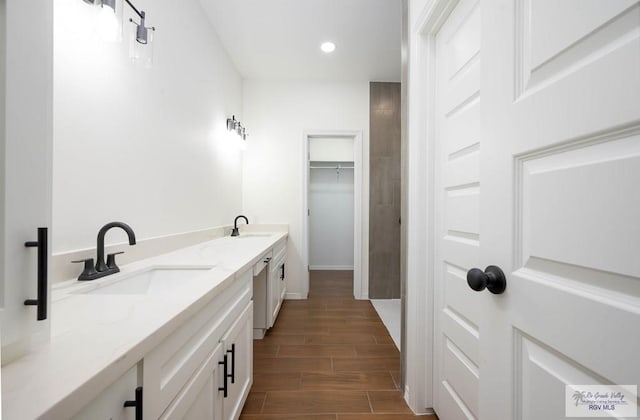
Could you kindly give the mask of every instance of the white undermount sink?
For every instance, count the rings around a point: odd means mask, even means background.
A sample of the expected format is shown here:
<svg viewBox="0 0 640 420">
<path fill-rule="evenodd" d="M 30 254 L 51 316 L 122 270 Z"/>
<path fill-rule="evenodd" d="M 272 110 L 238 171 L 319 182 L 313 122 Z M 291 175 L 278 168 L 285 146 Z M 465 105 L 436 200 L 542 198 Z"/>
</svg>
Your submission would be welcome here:
<svg viewBox="0 0 640 420">
<path fill-rule="evenodd" d="M 107 278 L 103 281 L 99 283 L 93 283 L 81 289 L 74 292 L 74 294 L 130 295 L 167 295 L 177 293 L 181 290 L 188 289 L 190 285 L 196 282 L 201 282 L 207 279 L 206 272 L 214 267 L 213 265 L 201 265 L 199 266 L 153 266 L 135 272 L 120 274 L 118 278 L 110 279 Z"/>
<path fill-rule="evenodd" d="M 235 237 L 236 238 L 240 239 L 245 238 L 267 237 L 269 237 L 273 235 L 272 233 L 241 233 L 240 235 Z"/>
</svg>

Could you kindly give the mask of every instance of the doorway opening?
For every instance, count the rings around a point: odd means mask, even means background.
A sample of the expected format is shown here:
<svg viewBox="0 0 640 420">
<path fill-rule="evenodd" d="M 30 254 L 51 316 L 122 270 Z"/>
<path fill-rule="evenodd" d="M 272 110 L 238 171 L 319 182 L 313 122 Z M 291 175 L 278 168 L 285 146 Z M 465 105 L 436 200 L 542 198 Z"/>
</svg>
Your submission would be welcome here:
<svg viewBox="0 0 640 420">
<path fill-rule="evenodd" d="M 303 280 L 303 296 L 309 296 L 309 270 L 327 271 L 344 271 L 353 273 L 353 296 L 357 299 L 367 299 L 367 285 L 363 286 L 361 263 L 362 243 L 362 131 L 318 131 L 305 133 L 304 140 L 303 196 L 304 200 L 303 210 L 304 258 L 308 267 Z"/>
</svg>

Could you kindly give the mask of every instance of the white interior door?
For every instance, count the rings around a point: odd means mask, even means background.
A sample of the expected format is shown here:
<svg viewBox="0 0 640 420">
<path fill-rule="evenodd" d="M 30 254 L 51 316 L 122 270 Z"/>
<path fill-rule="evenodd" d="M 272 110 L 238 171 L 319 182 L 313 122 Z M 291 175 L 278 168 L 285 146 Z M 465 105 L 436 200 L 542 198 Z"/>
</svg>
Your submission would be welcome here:
<svg viewBox="0 0 640 420">
<path fill-rule="evenodd" d="M 436 171 L 435 183 L 436 237 L 435 273 L 436 311 L 434 407 L 440 419 L 564 419 L 566 403 L 574 403 L 564 385 L 639 384 L 640 324 L 640 84 L 640 2 L 628 0 L 521 0 L 461 1 L 457 4 L 435 38 L 436 80 Z M 501 294 L 473 291 L 467 284 L 467 273 L 473 266 L 483 270 L 490 265 L 500 266 L 506 275 L 506 290 Z"/>
<path fill-rule="evenodd" d="M 504 294 L 479 293 L 482 373 L 480 380 L 480 416 L 485 419 L 564 419 L 566 402 L 565 385 L 612 384 L 640 384 L 640 333 L 640 117 L 640 2 L 630 0 L 499 0 L 483 2 L 482 30 L 483 50 L 482 95 L 483 137 L 480 171 L 482 198 L 480 205 L 480 268 L 491 264 L 501 266 L 507 275 L 507 288 Z"/>
<path fill-rule="evenodd" d="M 37 282 L 37 249 L 25 247 L 25 242 L 36 241 L 39 227 L 50 227 L 51 216 L 52 82 L 53 73 L 52 66 L 53 1 L 33 2 L 18 0 L 2 0 L 6 18 L 5 35 L 5 64 L 3 97 L 5 104 L 5 126 L 1 137 L 3 153 L 0 167 L 3 171 L 1 192 L 4 200 L 4 216 L 1 221 L 2 245 L 0 259 L 0 292 L 2 343 L 2 363 L 6 363 L 22 354 L 33 344 L 47 339 L 49 332 L 49 309 L 45 320 L 36 321 L 37 311 L 36 306 L 25 306 L 25 300 L 34 300 L 38 297 Z M 45 261 L 49 260 L 49 252 L 45 252 Z"/>
<path fill-rule="evenodd" d="M 479 228 L 480 179 L 479 164 L 481 143 L 480 132 L 480 54 L 481 10 L 477 0 L 462 0 L 455 7 L 435 37 L 436 94 L 435 119 L 436 126 L 435 141 L 435 205 L 436 249 L 434 273 L 435 277 L 435 310 L 434 387 L 434 407 L 441 420 L 477 418 L 479 411 L 479 372 L 481 368 L 479 345 L 483 333 L 479 327 L 479 315 L 487 297 L 478 295 L 466 286 L 466 270 L 479 264 L 480 233 Z"/>
</svg>

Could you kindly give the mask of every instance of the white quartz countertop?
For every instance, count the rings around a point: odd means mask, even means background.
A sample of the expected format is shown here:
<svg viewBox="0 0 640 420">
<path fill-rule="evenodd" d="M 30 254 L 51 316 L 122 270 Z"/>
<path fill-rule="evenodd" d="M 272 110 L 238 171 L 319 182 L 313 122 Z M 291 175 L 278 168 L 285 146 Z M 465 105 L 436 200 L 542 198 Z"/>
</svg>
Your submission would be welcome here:
<svg viewBox="0 0 640 420">
<path fill-rule="evenodd" d="M 203 308 L 207 303 L 234 282 L 235 276 L 255 264 L 262 255 L 287 236 L 286 232 L 247 232 L 238 237 L 224 237 L 123 266 L 121 272 L 96 280 L 86 282 L 70 281 L 54 285 L 52 292 L 50 342 L 2 368 L 2 419 L 61 419 L 70 417 L 99 394 L 105 387 L 125 373 L 180 325 Z M 193 269 L 197 274 L 169 293 L 121 294 L 85 294 L 86 290 L 114 283 L 152 267 Z"/>
</svg>

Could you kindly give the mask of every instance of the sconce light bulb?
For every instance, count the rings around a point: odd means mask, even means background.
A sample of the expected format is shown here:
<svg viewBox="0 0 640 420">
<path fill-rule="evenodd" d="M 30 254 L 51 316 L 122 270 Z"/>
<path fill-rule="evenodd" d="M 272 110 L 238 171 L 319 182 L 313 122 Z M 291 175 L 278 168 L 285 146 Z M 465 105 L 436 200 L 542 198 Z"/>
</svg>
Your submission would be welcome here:
<svg viewBox="0 0 640 420">
<path fill-rule="evenodd" d="M 136 41 L 141 44 L 147 44 L 148 34 L 148 29 L 143 25 L 145 24 L 139 24 L 141 25 L 137 25 L 136 32 Z"/>
<path fill-rule="evenodd" d="M 115 0 L 102 0 L 99 15 L 99 24 L 101 36 L 105 41 L 118 41 L 120 33 L 120 23 L 116 11 L 116 5 Z"/>
<path fill-rule="evenodd" d="M 102 8 L 103 8 L 104 10 L 105 6 L 111 9 L 111 12 L 115 13 L 116 9 L 116 0 L 102 0 L 101 3 Z"/>
</svg>

